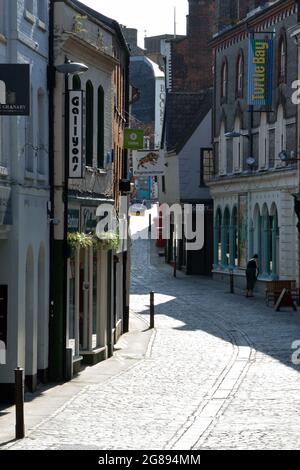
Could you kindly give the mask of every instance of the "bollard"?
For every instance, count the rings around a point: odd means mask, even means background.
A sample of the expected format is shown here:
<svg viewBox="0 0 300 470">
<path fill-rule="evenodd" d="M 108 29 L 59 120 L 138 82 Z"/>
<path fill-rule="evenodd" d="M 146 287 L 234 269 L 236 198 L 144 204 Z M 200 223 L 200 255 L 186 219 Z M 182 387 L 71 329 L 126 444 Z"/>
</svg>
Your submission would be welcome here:
<svg viewBox="0 0 300 470">
<path fill-rule="evenodd" d="M 154 312 L 154 293 L 152 290 L 150 293 L 150 329 L 153 329 L 154 327 Z"/>
<path fill-rule="evenodd" d="M 230 293 L 233 294 L 234 294 L 234 276 L 232 268 L 229 272 L 230 272 Z"/>
<path fill-rule="evenodd" d="M 149 213 L 149 222 L 148 229 L 148 233 L 151 234 L 151 228 L 152 224 L 151 213 Z"/>
<path fill-rule="evenodd" d="M 175 237 L 174 246 L 174 262 L 173 271 L 173 275 L 176 279 L 177 275 L 177 246 L 176 239 Z"/>
<path fill-rule="evenodd" d="M 24 438 L 25 434 L 24 425 L 24 387 L 23 374 L 24 370 L 18 367 L 15 371 L 15 396 L 16 416 L 15 435 L 16 439 L 20 439 Z"/>
</svg>

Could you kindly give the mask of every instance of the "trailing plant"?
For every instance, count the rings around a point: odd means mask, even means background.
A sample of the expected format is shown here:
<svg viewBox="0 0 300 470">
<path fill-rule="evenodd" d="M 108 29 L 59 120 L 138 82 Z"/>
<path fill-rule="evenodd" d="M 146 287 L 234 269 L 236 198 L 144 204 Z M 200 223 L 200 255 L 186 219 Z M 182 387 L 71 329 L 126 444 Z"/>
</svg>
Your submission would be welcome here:
<svg viewBox="0 0 300 470">
<path fill-rule="evenodd" d="M 73 249 L 80 248 L 87 248 L 93 246 L 93 236 L 90 235 L 92 234 L 86 234 L 82 232 L 68 232 L 67 239 L 69 244 Z"/>
<path fill-rule="evenodd" d="M 96 237 L 96 242 L 95 242 L 98 247 L 98 248 L 107 249 L 117 249 L 119 245 L 120 240 L 119 233 L 117 232 L 112 231 L 109 231 L 105 232 L 98 233 Z"/>
<path fill-rule="evenodd" d="M 120 239 L 118 232 L 110 231 L 102 232 L 96 236 L 96 235 L 91 233 L 87 234 L 82 232 L 69 232 L 67 238 L 69 244 L 72 249 L 76 249 L 81 248 L 85 249 L 93 246 L 96 249 L 100 249 L 113 250 L 118 248 Z"/>
</svg>

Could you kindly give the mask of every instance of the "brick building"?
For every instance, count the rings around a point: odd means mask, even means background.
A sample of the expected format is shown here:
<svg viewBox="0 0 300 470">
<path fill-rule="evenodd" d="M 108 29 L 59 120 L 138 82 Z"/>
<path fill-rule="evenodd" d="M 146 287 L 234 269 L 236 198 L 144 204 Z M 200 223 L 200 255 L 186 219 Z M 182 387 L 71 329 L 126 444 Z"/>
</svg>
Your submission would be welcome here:
<svg viewBox="0 0 300 470">
<path fill-rule="evenodd" d="M 214 98 L 213 121 L 214 156 L 213 178 L 209 184 L 214 203 L 214 276 L 225 279 L 230 270 L 234 269 L 237 281 L 244 285 L 244 276 L 247 259 L 257 252 L 260 258 L 260 280 L 279 279 L 296 279 L 298 275 L 297 241 L 293 194 L 298 192 L 298 174 L 296 161 L 292 158 L 297 150 L 297 109 L 291 100 L 293 81 L 297 79 L 297 48 L 288 31 L 297 23 L 297 2 L 292 0 L 281 0 L 272 2 L 258 1 L 241 2 L 223 1 L 217 3 L 217 23 L 219 29 L 212 42 L 214 57 Z M 274 50 L 272 65 L 273 82 L 272 87 L 273 96 L 271 106 L 250 106 L 247 98 L 249 37 L 257 39 L 272 38 Z M 236 8 L 239 2 L 241 9 Z"/>
</svg>

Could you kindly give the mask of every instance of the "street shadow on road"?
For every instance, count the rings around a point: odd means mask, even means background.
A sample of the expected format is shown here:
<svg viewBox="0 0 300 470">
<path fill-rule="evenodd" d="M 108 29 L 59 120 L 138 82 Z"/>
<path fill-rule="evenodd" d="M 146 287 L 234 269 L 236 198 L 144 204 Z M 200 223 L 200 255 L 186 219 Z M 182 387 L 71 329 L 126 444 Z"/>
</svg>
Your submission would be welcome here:
<svg viewBox="0 0 300 470">
<path fill-rule="evenodd" d="M 179 331 L 193 331 L 200 330 L 229 342 L 233 334 L 237 341 L 237 346 L 245 346 L 245 342 L 256 351 L 267 355 L 300 373 L 300 365 L 292 362 L 292 357 L 295 350 L 293 343 L 300 339 L 300 311 L 295 312 L 287 307 L 278 313 L 265 305 L 263 297 L 245 298 L 241 291 L 234 294 L 229 294 L 228 287 L 224 284 L 205 277 L 197 276 L 187 276 L 179 271 L 178 277 L 174 279 L 172 268 L 168 265 L 151 261 L 151 252 L 148 241 L 142 240 L 136 240 L 133 245 L 133 261 L 131 293 L 133 302 L 139 305 L 137 313 L 149 317 L 149 293 L 152 289 L 156 294 L 156 327 L 165 326 L 164 317 L 170 317 L 178 321 L 179 325 L 173 328 Z"/>
</svg>

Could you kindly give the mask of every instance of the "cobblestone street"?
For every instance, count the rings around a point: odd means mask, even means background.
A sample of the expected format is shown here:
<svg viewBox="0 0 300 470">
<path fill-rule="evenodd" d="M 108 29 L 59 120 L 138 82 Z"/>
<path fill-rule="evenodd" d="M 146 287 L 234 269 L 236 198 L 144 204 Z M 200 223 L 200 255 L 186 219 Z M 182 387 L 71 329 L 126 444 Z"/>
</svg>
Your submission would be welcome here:
<svg viewBox="0 0 300 470">
<path fill-rule="evenodd" d="M 292 342 L 300 338 L 300 314 L 289 309 L 278 313 L 265 306 L 262 297 L 246 299 L 241 292 L 234 295 L 227 293 L 229 287 L 200 277 L 187 277 L 180 272 L 177 279 L 173 278 L 172 269 L 160 260 L 153 249 L 149 254 L 149 241 L 134 241 L 131 311 L 148 322 L 149 290 L 156 291 L 156 326 L 144 355 L 128 369 L 114 376 L 104 384 L 91 383 L 85 387 L 62 407 L 33 430 L 26 439 L 8 447 L 15 449 L 174 449 L 296 449 L 300 447 L 300 366 L 292 365 Z"/>
</svg>

